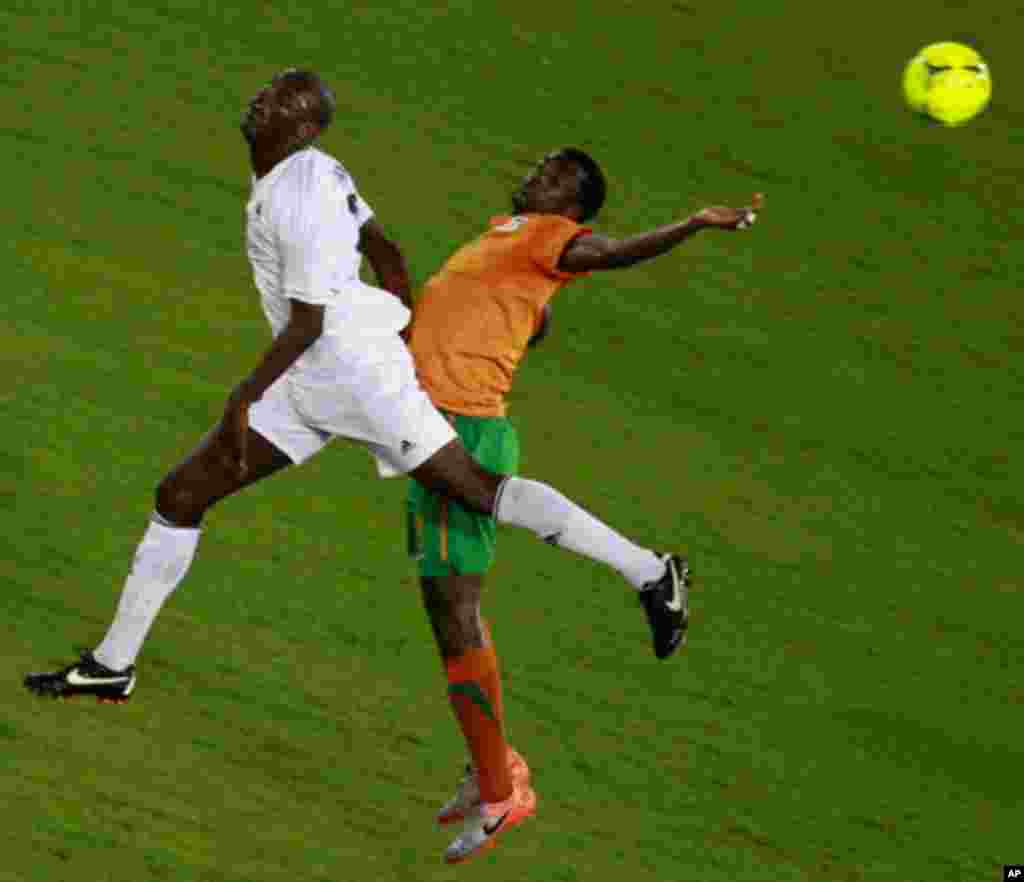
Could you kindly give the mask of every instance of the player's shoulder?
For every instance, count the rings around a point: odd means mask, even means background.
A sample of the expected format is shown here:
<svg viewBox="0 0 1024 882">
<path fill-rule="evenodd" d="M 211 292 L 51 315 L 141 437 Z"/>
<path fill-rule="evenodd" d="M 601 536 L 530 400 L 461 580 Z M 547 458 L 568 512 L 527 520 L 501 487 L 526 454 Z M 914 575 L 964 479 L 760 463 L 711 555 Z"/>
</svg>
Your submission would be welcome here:
<svg viewBox="0 0 1024 882">
<path fill-rule="evenodd" d="M 295 154 L 286 161 L 287 165 L 279 179 L 283 191 L 309 196 L 339 187 L 351 190 L 354 186 L 349 171 L 334 157 L 314 147 L 310 147 Z"/>
<path fill-rule="evenodd" d="M 559 270 L 559 261 L 568 244 L 580 236 L 591 232 L 590 228 L 582 225 L 573 218 L 559 214 L 530 213 L 519 215 L 501 215 L 491 218 L 488 231 L 481 239 L 485 250 L 492 250 L 495 256 L 501 255 L 504 259 L 514 261 L 525 260 L 539 272 L 546 276 L 564 280 L 572 277 Z"/>
<path fill-rule="evenodd" d="M 305 152 L 310 176 L 315 179 L 313 183 L 321 185 L 325 183 L 334 187 L 350 191 L 355 189 L 355 183 L 349 170 L 335 157 L 315 147 L 311 147 Z"/>
<path fill-rule="evenodd" d="M 345 200 L 356 191 L 348 170 L 335 158 L 315 148 L 308 148 L 284 160 L 285 165 L 265 189 L 266 203 L 271 215 L 283 220 L 293 220 L 304 217 L 315 216 Z"/>
</svg>

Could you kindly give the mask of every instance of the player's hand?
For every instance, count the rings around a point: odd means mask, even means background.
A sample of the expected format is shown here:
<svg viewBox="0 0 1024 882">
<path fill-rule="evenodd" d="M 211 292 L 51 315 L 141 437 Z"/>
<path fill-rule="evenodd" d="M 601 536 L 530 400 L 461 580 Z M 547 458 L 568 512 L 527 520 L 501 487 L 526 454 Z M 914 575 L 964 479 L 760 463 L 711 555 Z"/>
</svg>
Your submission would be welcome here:
<svg viewBox="0 0 1024 882">
<path fill-rule="evenodd" d="M 236 389 L 228 399 L 221 422 L 220 431 L 226 455 L 227 464 L 238 477 L 245 477 L 248 470 L 247 453 L 249 401 Z"/>
<path fill-rule="evenodd" d="M 748 229 L 756 220 L 757 214 L 763 206 L 763 194 L 755 193 L 749 206 L 738 208 L 715 206 L 704 208 L 695 215 L 696 219 L 708 227 L 713 227 L 732 231 Z"/>
</svg>

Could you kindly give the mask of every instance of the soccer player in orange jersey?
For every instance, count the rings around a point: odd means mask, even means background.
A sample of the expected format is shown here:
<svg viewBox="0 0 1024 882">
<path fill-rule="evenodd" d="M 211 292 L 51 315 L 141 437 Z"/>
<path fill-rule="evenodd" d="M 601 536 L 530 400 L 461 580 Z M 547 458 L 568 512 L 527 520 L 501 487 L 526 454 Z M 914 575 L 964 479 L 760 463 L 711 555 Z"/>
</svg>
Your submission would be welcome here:
<svg viewBox="0 0 1024 882">
<path fill-rule="evenodd" d="M 550 301 L 565 284 L 592 271 L 625 267 L 664 253 L 702 229 L 741 230 L 753 224 L 762 199 L 756 194 L 749 207 L 709 207 L 682 221 L 621 240 L 602 237 L 583 225 L 597 214 L 605 198 L 606 183 L 598 164 L 583 151 L 568 147 L 545 157 L 512 197 L 515 214 L 493 218 L 487 231 L 455 252 L 425 286 L 415 304 L 409 340 L 420 382 L 461 438 L 463 446 L 491 473 L 516 474 L 519 449 L 515 430 L 506 418 L 506 400 L 515 370 L 527 348 L 545 335 L 550 317 Z M 493 844 L 498 822 L 478 809 L 512 788 L 528 797 L 531 813 L 534 799 L 526 763 L 504 740 L 500 676 L 490 632 L 479 611 L 482 583 L 494 557 L 495 521 L 413 481 L 409 497 L 410 546 L 418 558 L 424 600 L 448 676 L 450 700 L 473 760 L 456 793 L 437 815 L 441 824 L 465 819 L 466 827 L 445 852 L 447 861 L 458 862 Z M 688 565 L 682 558 L 666 556 L 679 573 L 680 594 L 666 602 L 680 617 L 681 629 L 664 629 L 654 593 L 639 592 L 649 619 L 657 657 L 665 658 L 685 641 Z M 557 529 L 547 541 L 563 544 Z"/>
</svg>

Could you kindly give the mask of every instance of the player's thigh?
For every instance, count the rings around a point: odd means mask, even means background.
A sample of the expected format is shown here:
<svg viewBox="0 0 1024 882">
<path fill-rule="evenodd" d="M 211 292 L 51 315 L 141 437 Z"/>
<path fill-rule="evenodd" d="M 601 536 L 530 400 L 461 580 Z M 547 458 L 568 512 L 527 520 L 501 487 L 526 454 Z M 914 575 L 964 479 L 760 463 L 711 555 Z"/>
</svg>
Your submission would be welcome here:
<svg viewBox="0 0 1024 882">
<path fill-rule="evenodd" d="M 313 419 L 304 406 L 305 391 L 296 385 L 290 374 L 286 374 L 273 383 L 259 400 L 251 405 L 249 413 L 249 427 L 263 437 L 271 446 L 285 455 L 291 463 L 301 464 L 320 451 L 331 440 L 332 434 Z"/>
<path fill-rule="evenodd" d="M 490 512 L 484 513 L 462 504 L 445 490 L 430 489 L 415 480 L 410 483 L 408 500 L 410 540 L 410 549 L 417 553 L 422 578 L 439 578 L 452 574 L 484 574 L 492 567 L 496 549 L 496 524 Z M 453 418 L 462 446 L 478 466 L 485 469 L 489 475 L 510 474 L 517 470 L 519 454 L 518 438 L 512 425 L 504 418 L 481 418 L 458 416 Z"/>
<path fill-rule="evenodd" d="M 220 500 L 290 465 L 303 461 L 323 447 L 329 436 L 307 425 L 294 406 L 289 380 L 286 376 L 278 379 L 249 409 L 249 429 L 247 439 L 247 473 L 239 476 L 229 448 L 223 439 L 219 424 L 209 431 L 193 451 L 166 476 L 157 491 L 157 511 L 178 523 L 198 523 L 205 511 Z"/>
<path fill-rule="evenodd" d="M 197 519 L 216 502 L 292 464 L 289 457 L 256 431 L 249 429 L 247 443 L 248 469 L 244 475 L 239 475 L 218 424 L 206 434 L 196 447 L 170 471 L 160 484 L 157 491 L 157 511 L 177 522 Z"/>
<path fill-rule="evenodd" d="M 409 473 L 417 482 L 435 493 L 453 498 L 469 509 L 485 515 L 492 513 L 497 492 L 504 477 L 484 467 L 473 458 L 459 439 L 455 439 L 435 453 L 427 460 Z"/>
<path fill-rule="evenodd" d="M 319 381 L 297 387 L 295 398 L 297 407 L 310 424 L 329 434 L 362 443 L 376 459 L 381 476 L 388 477 L 409 473 L 455 437 L 453 428 L 438 411 L 418 382 L 411 356 L 398 335 L 374 339 L 372 351 L 338 357 L 336 381 Z"/>
<path fill-rule="evenodd" d="M 414 480 L 410 485 L 409 532 L 416 537 L 409 544 L 416 558 L 421 578 L 442 579 L 453 574 L 484 574 L 490 569 L 495 558 L 496 544 L 495 522 L 491 516 L 465 507 L 446 494 L 429 491 Z"/>
</svg>

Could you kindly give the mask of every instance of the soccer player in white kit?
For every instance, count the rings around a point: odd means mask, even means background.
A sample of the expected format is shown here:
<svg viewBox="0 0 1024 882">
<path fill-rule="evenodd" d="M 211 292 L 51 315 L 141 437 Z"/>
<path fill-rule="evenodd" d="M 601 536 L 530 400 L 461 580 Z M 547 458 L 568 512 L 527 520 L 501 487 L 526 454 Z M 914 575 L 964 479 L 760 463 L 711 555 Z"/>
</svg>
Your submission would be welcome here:
<svg viewBox="0 0 1024 882">
<path fill-rule="evenodd" d="M 424 486 L 505 523 L 528 528 L 542 539 L 616 568 L 640 593 L 658 657 L 664 658 L 683 643 L 688 623 L 688 566 L 678 555 L 659 555 L 627 540 L 545 483 L 491 473 L 474 461 L 417 381 L 412 358 L 400 335 L 410 318 L 409 280 L 400 250 L 386 235 L 343 165 L 312 145 L 334 115 L 334 96 L 315 73 L 290 69 L 277 75 L 251 102 L 241 122 L 254 174 L 252 194 L 247 206 L 247 251 L 274 340 L 255 368 L 230 393 L 221 420 L 157 486 L 154 511 L 124 585 L 113 622 L 99 646 L 62 670 L 25 676 L 25 686 L 37 694 L 63 698 L 88 695 L 113 702 L 127 700 L 135 687 L 135 660 L 162 605 L 188 572 L 198 543 L 203 516 L 216 502 L 286 467 L 303 462 L 337 436 L 361 441 L 375 457 L 382 475 L 409 474 Z M 482 845 L 532 812 L 515 793 L 476 808 L 479 831 L 471 831 Z M 367 256 L 382 289 L 359 281 L 361 256 Z"/>
</svg>

